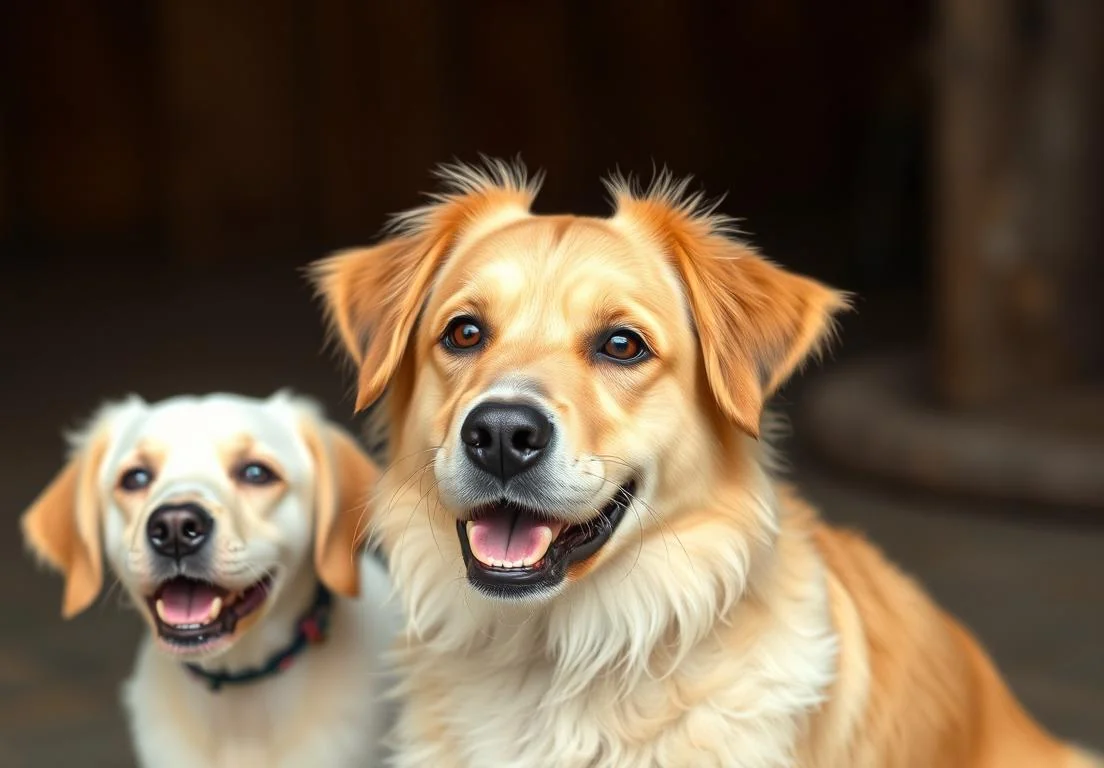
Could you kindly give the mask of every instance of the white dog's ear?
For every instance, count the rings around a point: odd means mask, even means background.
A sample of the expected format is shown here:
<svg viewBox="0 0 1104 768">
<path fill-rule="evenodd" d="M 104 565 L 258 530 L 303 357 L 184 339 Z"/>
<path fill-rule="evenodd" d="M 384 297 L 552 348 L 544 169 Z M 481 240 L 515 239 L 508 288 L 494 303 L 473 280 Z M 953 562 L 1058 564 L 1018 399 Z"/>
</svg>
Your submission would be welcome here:
<svg viewBox="0 0 1104 768">
<path fill-rule="evenodd" d="M 21 525 L 25 541 L 38 556 L 65 576 L 65 587 L 61 614 L 68 619 L 86 609 L 97 597 L 102 587 L 103 577 L 100 530 L 102 503 L 98 497 L 97 477 L 107 444 L 107 434 L 101 430 L 84 441 L 66 465 L 23 515 Z"/>
<path fill-rule="evenodd" d="M 359 551 L 367 531 L 368 500 L 379 471 L 351 436 L 342 430 L 315 418 L 305 418 L 303 424 L 304 438 L 315 463 L 314 560 L 317 574 L 323 583 L 334 592 L 348 596 L 356 596 L 359 592 Z"/>
</svg>

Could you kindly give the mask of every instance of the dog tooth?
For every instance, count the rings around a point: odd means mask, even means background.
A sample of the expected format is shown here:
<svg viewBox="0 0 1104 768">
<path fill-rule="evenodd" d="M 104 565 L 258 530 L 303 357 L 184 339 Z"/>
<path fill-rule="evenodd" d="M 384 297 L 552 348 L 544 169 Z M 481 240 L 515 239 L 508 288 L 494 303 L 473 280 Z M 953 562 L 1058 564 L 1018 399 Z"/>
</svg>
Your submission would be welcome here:
<svg viewBox="0 0 1104 768">
<path fill-rule="evenodd" d="M 207 618 L 208 622 L 214 621 L 220 614 L 222 610 L 223 604 L 222 598 L 216 596 L 212 602 Z"/>
<path fill-rule="evenodd" d="M 165 609 L 164 604 L 162 599 L 157 599 L 155 604 L 156 612 L 158 616 L 163 622 L 167 624 L 169 623 L 165 617 Z"/>
</svg>

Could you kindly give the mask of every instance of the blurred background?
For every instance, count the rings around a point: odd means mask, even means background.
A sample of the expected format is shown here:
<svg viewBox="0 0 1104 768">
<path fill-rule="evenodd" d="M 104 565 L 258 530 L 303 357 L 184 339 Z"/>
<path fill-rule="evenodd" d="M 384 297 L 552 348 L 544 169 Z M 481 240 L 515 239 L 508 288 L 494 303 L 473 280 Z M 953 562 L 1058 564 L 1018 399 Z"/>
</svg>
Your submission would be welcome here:
<svg viewBox="0 0 1104 768">
<path fill-rule="evenodd" d="M 388 214 L 418 204 L 437 162 L 517 155 L 549 173 L 537 211 L 607 212 L 599 177 L 614 168 L 648 177 L 658 165 L 695 178 L 773 259 L 859 295 L 832 356 L 797 379 L 776 400 L 794 427 L 787 449 L 794 478 L 831 520 L 862 528 L 979 634 L 1030 711 L 1056 732 L 1104 748 L 1104 275 L 1104 3 L 1070 0 L 618 2 L 322 2 L 10 0 L 0 12 L 0 486 L 0 766 L 123 766 L 132 763 L 116 692 L 132 661 L 139 621 L 113 598 L 68 623 L 59 618 L 61 581 L 35 569 L 17 534 L 17 517 L 62 464 L 62 433 L 103 400 L 135 391 L 152 400 L 185 391 L 233 390 L 261 396 L 286 385 L 320 398 L 335 418 L 352 421 L 349 379 L 323 347 L 319 316 L 299 269 L 332 249 L 371 242 Z"/>
</svg>

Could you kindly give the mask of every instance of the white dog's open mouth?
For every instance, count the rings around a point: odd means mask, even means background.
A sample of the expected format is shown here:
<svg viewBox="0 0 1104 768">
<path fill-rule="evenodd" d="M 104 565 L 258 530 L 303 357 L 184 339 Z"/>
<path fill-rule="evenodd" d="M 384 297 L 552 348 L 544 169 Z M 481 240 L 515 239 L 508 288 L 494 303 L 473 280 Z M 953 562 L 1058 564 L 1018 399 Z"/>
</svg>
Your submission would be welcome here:
<svg viewBox="0 0 1104 768">
<path fill-rule="evenodd" d="M 272 579 L 267 576 L 245 589 L 233 591 L 212 583 L 179 576 L 164 582 L 147 600 L 160 639 L 170 646 L 183 650 L 193 650 L 210 645 L 233 634 L 239 621 L 260 608 L 267 598 Z"/>
<path fill-rule="evenodd" d="M 619 489 L 594 518 L 581 525 L 569 525 L 550 514 L 509 503 L 488 505 L 471 511 L 470 519 L 458 521 L 457 527 L 469 580 L 481 590 L 498 597 L 521 597 L 556 586 L 564 577 L 568 566 L 590 557 L 609 540 L 634 497 L 635 482 L 631 481 Z"/>
</svg>

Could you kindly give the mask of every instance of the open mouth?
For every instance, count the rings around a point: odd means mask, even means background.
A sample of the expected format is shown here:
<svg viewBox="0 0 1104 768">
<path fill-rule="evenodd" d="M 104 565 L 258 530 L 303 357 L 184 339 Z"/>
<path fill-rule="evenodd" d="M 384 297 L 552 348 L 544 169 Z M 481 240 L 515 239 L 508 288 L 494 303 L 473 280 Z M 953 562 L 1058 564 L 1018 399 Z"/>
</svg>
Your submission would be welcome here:
<svg viewBox="0 0 1104 768">
<path fill-rule="evenodd" d="M 585 523 L 570 525 L 556 519 L 549 513 L 506 502 L 473 509 L 469 520 L 458 521 L 457 526 L 469 581 L 480 590 L 497 597 L 515 598 L 527 596 L 555 586 L 563 579 L 568 567 L 593 555 L 606 543 L 618 526 L 634 495 L 636 483 L 631 481 L 620 488 L 595 517 Z"/>
<path fill-rule="evenodd" d="M 155 622 L 159 638 L 171 647 L 181 650 L 196 650 L 213 645 L 223 639 L 231 636 L 240 620 L 260 608 L 266 600 L 272 580 L 267 576 L 245 589 L 233 591 L 209 582 L 183 577 L 176 577 L 162 583 L 147 601 Z"/>
</svg>

